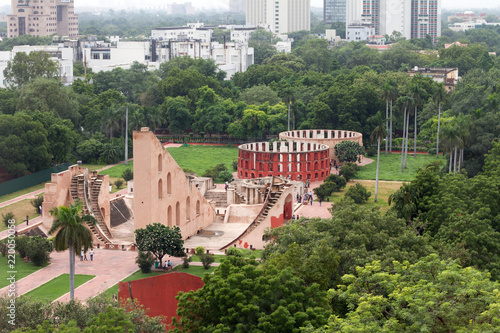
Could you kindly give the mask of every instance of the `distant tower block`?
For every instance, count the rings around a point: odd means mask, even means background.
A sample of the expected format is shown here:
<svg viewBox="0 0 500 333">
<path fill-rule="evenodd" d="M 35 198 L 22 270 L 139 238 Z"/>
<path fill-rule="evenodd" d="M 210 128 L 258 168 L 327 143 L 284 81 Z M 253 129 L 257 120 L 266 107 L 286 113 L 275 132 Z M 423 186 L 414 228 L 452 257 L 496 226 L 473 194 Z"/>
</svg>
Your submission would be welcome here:
<svg viewBox="0 0 500 333">
<path fill-rule="evenodd" d="M 270 176 L 279 176 L 293 180 L 304 181 L 317 181 L 324 180 L 330 173 L 330 164 L 329 147 L 322 144 L 310 142 L 287 142 L 277 141 L 270 144 L 269 142 L 261 142 L 245 144 L 239 146 L 238 168 L 238 177 L 241 179 L 249 179 Z"/>
</svg>

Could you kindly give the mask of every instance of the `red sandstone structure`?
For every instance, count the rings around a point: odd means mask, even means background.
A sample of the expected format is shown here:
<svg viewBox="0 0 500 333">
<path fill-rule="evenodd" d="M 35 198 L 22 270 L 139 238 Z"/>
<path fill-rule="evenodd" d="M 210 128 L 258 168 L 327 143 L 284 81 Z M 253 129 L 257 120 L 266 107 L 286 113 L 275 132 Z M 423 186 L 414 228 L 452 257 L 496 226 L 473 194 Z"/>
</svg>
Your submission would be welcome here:
<svg viewBox="0 0 500 333">
<path fill-rule="evenodd" d="M 112 238 L 110 220 L 109 176 L 98 175 L 98 172 L 79 167 L 77 164 L 69 167 L 66 171 L 51 175 L 51 182 L 45 185 L 44 201 L 42 205 L 43 219 L 43 226 L 47 231 L 52 227 L 53 218 L 49 213 L 52 208 L 57 207 L 78 201 L 81 203 L 84 214 L 90 214 L 96 218 L 98 224 L 90 227 L 95 244 L 113 244 Z"/>
<path fill-rule="evenodd" d="M 362 137 L 362 133 L 340 130 L 297 130 L 293 131 L 283 132 L 279 134 L 279 139 L 299 143 L 315 143 L 325 145 L 329 147 L 329 153 L 330 159 L 339 162 L 335 154 L 335 145 L 343 141 L 353 141 L 363 146 Z M 364 157 L 360 156 L 360 161 L 362 161 Z"/>
<path fill-rule="evenodd" d="M 140 132 L 134 131 L 133 136 L 134 162 L 134 203 L 135 229 L 143 228 L 149 224 L 158 222 L 167 226 L 178 226 L 181 230 L 184 240 L 215 221 L 215 203 L 210 203 L 200 192 L 197 186 L 190 180 L 152 132 L 147 128 L 141 128 Z"/>
<path fill-rule="evenodd" d="M 239 146 L 238 166 L 238 175 L 240 179 L 250 179 L 268 176 L 281 176 L 292 180 L 305 181 L 320 181 L 325 179 L 330 173 L 330 149 L 327 145 L 311 142 L 302 142 L 276 141 L 271 144 L 268 142 L 263 142 L 244 144 Z"/>
</svg>

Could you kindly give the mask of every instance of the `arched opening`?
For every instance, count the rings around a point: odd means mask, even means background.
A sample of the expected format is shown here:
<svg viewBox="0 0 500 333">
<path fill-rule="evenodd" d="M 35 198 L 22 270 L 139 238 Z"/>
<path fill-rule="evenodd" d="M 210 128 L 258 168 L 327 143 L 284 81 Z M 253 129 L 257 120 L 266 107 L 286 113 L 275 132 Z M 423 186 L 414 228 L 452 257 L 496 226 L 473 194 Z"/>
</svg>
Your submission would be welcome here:
<svg viewBox="0 0 500 333">
<path fill-rule="evenodd" d="M 160 153 L 158 156 L 158 170 L 159 172 L 162 171 L 162 156 Z"/>
<path fill-rule="evenodd" d="M 171 187 L 171 176 L 170 171 L 167 176 L 167 194 L 170 194 L 168 195 L 172 194 Z"/>
<path fill-rule="evenodd" d="M 186 200 L 186 220 L 189 221 L 190 221 L 190 197 L 188 196 Z"/>
<path fill-rule="evenodd" d="M 176 204 L 176 226 L 180 226 L 180 204 L 178 201 Z"/>
<path fill-rule="evenodd" d="M 292 219 L 293 209 L 293 198 L 292 194 L 288 194 L 288 195 L 285 200 L 283 211 L 284 220 L 287 221 L 291 220 Z"/>
<path fill-rule="evenodd" d="M 172 215 L 172 209 L 170 205 L 168 206 L 167 215 L 167 220 L 168 226 L 172 227 L 173 226 Z"/>
<path fill-rule="evenodd" d="M 196 214 L 197 216 L 200 215 L 200 202 L 201 201 L 197 200 L 196 205 Z"/>
<path fill-rule="evenodd" d="M 162 199 L 163 191 L 163 183 L 161 178 L 158 182 L 158 199 Z"/>
<path fill-rule="evenodd" d="M 315 173 L 315 178 L 317 181 L 318 177 L 318 173 Z"/>
</svg>

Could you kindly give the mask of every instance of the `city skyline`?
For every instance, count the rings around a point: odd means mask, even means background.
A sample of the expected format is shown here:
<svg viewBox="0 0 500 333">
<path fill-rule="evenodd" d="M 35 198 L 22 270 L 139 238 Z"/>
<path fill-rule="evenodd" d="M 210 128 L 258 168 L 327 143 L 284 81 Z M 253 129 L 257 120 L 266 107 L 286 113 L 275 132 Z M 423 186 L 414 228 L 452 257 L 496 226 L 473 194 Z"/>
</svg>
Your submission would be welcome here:
<svg viewBox="0 0 500 333">
<path fill-rule="evenodd" d="M 108 5 L 104 8 L 109 8 L 110 6 L 115 7 L 114 5 L 118 3 L 124 3 L 123 7 L 139 7 L 139 3 L 145 6 L 165 6 L 168 4 L 176 3 L 191 2 L 196 9 L 204 8 L 217 9 L 229 8 L 229 0 L 213 0 L 209 2 L 205 0 L 191 0 L 187 1 L 181 0 L 162 0 L 148 1 L 116 0 L 106 1 Z M 500 5 L 489 0 L 475 0 L 472 7 L 470 1 L 466 0 L 442 0 L 442 9 L 469 9 L 496 8 L 500 8 Z M 83 7 L 87 6 L 98 7 L 105 1 L 99 0 L 77 0 L 75 3 L 75 8 Z M 311 0 L 311 6 L 316 7 L 323 7 L 323 0 Z M 0 6 L 6 6 L 10 4 L 10 0 L 0 0 Z"/>
</svg>

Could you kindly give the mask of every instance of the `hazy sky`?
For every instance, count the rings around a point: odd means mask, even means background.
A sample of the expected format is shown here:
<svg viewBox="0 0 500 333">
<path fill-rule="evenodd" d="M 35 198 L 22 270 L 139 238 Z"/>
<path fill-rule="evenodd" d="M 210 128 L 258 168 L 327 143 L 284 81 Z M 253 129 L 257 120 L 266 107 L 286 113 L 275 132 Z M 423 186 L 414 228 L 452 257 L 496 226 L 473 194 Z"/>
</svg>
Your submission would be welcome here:
<svg viewBox="0 0 500 333">
<path fill-rule="evenodd" d="M 148 4 L 152 3 L 165 5 L 166 4 L 175 2 L 179 3 L 188 2 L 192 2 L 196 8 L 227 8 L 228 6 L 229 0 L 155 0 L 144 0 L 140 1 L 136 0 L 124 0 L 129 6 L 139 6 L 142 4 Z M 442 0 L 442 8 L 459 8 L 463 9 L 480 8 L 491 8 L 500 7 L 500 3 L 495 0 Z M 88 5 L 96 6 L 100 3 L 106 3 L 106 1 L 98 0 L 75 0 L 77 7 Z M 312 6 L 321 7 L 323 6 L 323 0 L 311 0 Z M 8 5 L 10 4 L 10 0 L 0 0 L 0 6 Z M 108 3 L 121 3 L 123 0 L 112 0 Z"/>
</svg>

